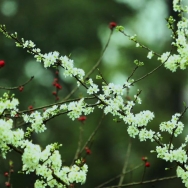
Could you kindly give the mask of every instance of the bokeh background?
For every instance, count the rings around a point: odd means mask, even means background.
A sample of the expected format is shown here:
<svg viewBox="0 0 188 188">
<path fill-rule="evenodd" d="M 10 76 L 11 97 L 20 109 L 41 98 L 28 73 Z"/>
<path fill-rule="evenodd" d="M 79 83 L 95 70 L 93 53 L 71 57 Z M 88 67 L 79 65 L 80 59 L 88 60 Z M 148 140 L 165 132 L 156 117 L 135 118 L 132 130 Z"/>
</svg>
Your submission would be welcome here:
<svg viewBox="0 0 188 188">
<path fill-rule="evenodd" d="M 76 67 L 83 68 L 87 73 L 98 60 L 110 34 L 110 30 L 108 26 L 109 22 L 113 21 L 125 27 L 125 32 L 130 35 L 137 34 L 140 42 L 158 53 L 169 51 L 171 42 L 170 33 L 166 26 L 166 18 L 171 15 L 178 19 L 177 15 L 172 10 L 172 4 L 171 0 L 99 0 L 92 1 L 84 0 L 58 0 L 54 1 L 48 0 L 34 0 L 30 1 L 20 0 L 0 0 L 0 24 L 5 24 L 10 32 L 18 32 L 18 37 L 34 41 L 44 54 L 53 51 L 57 51 L 64 55 L 71 55 Z M 141 157 L 146 155 L 151 164 L 150 168 L 146 169 L 144 180 L 148 180 L 173 175 L 175 175 L 175 164 L 166 163 L 161 160 L 157 159 L 155 154 L 151 154 L 150 150 L 154 149 L 156 144 L 147 142 L 140 143 L 137 139 L 133 140 L 129 138 L 126 130 L 127 126 L 123 123 L 114 123 L 112 115 L 107 115 L 103 120 L 101 125 L 92 142 L 91 148 L 92 154 L 86 157 L 89 170 L 86 183 L 77 187 L 96 187 L 121 173 L 125 159 L 128 146 L 131 142 L 131 149 L 128 160 L 127 171 L 141 164 L 142 164 Z M 25 87 L 23 93 L 18 90 L 12 91 L 20 101 L 20 110 L 27 109 L 29 105 L 36 107 L 47 105 L 56 101 L 52 93 L 55 90 L 52 84 L 55 77 L 55 69 L 44 69 L 40 63 L 36 62 L 34 58 L 24 50 L 16 47 L 13 41 L 0 34 L 0 59 L 5 60 L 6 66 L 0 70 L 0 86 L 5 86 L 9 87 L 18 86 L 34 76 L 34 80 Z M 141 96 L 143 103 L 135 109 L 135 113 L 147 109 L 155 112 L 156 119 L 149 124 L 153 129 L 158 130 L 158 126 L 161 121 L 168 121 L 174 113 L 183 111 L 183 101 L 187 103 L 187 71 L 178 71 L 174 74 L 162 67 L 160 70 L 143 80 L 134 85 L 130 92 L 130 98 L 135 94 L 138 88 L 142 90 Z M 134 75 L 134 79 L 141 77 L 159 65 L 156 56 L 150 60 L 146 57 L 148 52 L 144 49 L 136 48 L 134 43 L 130 41 L 120 33 L 114 31 L 109 45 L 105 53 L 99 68 L 104 77 L 107 81 L 122 84 L 128 78 L 135 66 L 133 62 L 136 59 L 144 62 L 146 66 L 139 68 Z M 41 134 L 33 135 L 34 142 L 40 144 L 42 148 L 53 142 L 58 142 L 64 144 L 60 151 L 65 166 L 71 164 L 78 146 L 80 130 L 82 128 L 82 146 L 100 122 L 102 111 L 96 109 L 94 113 L 88 116 L 84 124 L 77 121 L 72 121 L 65 115 L 56 118 L 47 123 L 47 131 Z M 28 176 L 16 172 L 21 171 L 21 160 L 19 154 L 12 152 L 7 156 L 7 160 L 0 158 L 0 187 L 5 187 L 5 181 L 4 172 L 9 169 L 9 159 L 14 162 L 14 173 L 11 178 L 12 188 L 32 188 L 36 177 L 32 174 Z M 61 101 L 75 86 L 75 79 L 63 77 L 60 69 L 59 79 L 63 89 L 58 93 Z M 179 179 L 171 180 L 144 185 L 136 186 L 140 188 L 155 187 L 185 187 Z M 130 183 L 136 181 L 141 181 L 143 174 L 144 167 L 143 166 L 125 175 L 124 183 Z M 176 139 L 175 145 L 182 141 L 188 130 L 186 124 L 188 120 L 186 114 L 183 119 L 185 123 L 185 131 L 182 137 Z M 71 98 L 79 97 L 84 95 L 84 90 L 80 89 Z M 105 186 L 117 185 L 119 178 L 118 178 Z M 94 80 L 97 73 L 96 71 L 91 76 Z M 164 171 L 167 167 L 172 169 L 168 171 Z M 0 95 L 6 91 L 0 90 Z M 168 134 L 164 139 L 168 139 Z M 84 152 L 81 156 L 85 157 Z"/>
</svg>

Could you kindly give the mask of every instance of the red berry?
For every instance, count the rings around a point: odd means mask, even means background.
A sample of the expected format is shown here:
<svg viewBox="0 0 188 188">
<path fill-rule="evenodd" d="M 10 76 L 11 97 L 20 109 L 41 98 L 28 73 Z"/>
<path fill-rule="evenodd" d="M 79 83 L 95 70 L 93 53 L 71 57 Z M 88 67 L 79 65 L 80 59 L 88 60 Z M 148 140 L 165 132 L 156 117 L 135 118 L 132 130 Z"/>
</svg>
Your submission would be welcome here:
<svg viewBox="0 0 188 188">
<path fill-rule="evenodd" d="M 146 162 L 145 165 L 145 167 L 150 167 L 150 163 L 148 162 Z"/>
<path fill-rule="evenodd" d="M 0 68 L 4 67 L 5 63 L 5 61 L 4 60 L 0 60 Z"/>
<path fill-rule="evenodd" d="M 112 29 L 117 26 L 116 22 L 110 22 L 109 24 L 109 28 Z"/>
<path fill-rule="evenodd" d="M 20 86 L 19 89 L 20 92 L 22 92 L 24 88 L 23 86 Z"/>
<path fill-rule="evenodd" d="M 51 93 L 56 96 L 58 94 L 56 93 L 58 92 L 54 91 Z"/>
<path fill-rule="evenodd" d="M 62 89 L 62 86 L 58 83 L 56 83 L 55 86 L 57 89 Z"/>
<path fill-rule="evenodd" d="M 10 173 L 6 172 L 5 171 L 4 176 L 8 176 L 9 174 Z"/>
<path fill-rule="evenodd" d="M 86 154 L 90 155 L 91 154 L 91 150 L 87 147 L 85 147 Z"/>
<path fill-rule="evenodd" d="M 33 108 L 33 106 L 31 105 L 27 108 L 30 110 L 34 109 Z"/>
<path fill-rule="evenodd" d="M 80 116 L 78 119 L 78 121 L 83 122 L 86 120 L 86 116 Z"/>
<path fill-rule="evenodd" d="M 5 182 L 5 186 L 8 187 L 10 187 L 10 183 L 9 182 Z"/>
</svg>

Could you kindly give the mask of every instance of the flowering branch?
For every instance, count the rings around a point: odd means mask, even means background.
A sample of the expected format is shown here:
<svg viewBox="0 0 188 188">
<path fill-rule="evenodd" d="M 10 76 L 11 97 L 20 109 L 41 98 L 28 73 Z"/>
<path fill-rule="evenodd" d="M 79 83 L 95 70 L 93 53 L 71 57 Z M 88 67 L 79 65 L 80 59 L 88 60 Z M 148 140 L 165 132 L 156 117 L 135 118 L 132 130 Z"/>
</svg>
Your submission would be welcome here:
<svg viewBox="0 0 188 188">
<path fill-rule="evenodd" d="M 141 90 L 137 92 L 132 100 L 125 98 L 126 93 L 128 94 L 133 85 L 157 71 L 163 66 L 174 72 L 179 68 L 183 70 L 187 68 L 188 64 L 188 55 L 187 51 L 188 47 L 187 39 L 188 31 L 188 19 L 183 17 L 183 13 L 187 14 L 188 10 L 188 6 L 182 6 L 181 1 L 173 0 L 173 9 L 181 14 L 181 20 L 177 22 L 177 30 L 174 32 L 173 25 L 176 21 L 171 17 L 167 20 L 169 29 L 171 29 L 173 34 L 172 37 L 173 41 L 171 44 L 172 47 L 170 52 L 166 52 L 161 55 L 155 52 L 136 40 L 136 35 L 132 36 L 127 35 L 121 25 L 116 27 L 116 22 L 111 22 L 109 26 L 111 30 L 109 38 L 100 58 L 87 74 L 81 69 L 74 66 L 74 61 L 67 56 L 62 56 L 56 51 L 43 54 L 32 41 L 23 39 L 18 39 L 16 32 L 11 34 L 6 29 L 5 25 L 0 25 L 0 31 L 7 37 L 14 40 L 17 46 L 27 50 L 27 52 L 33 55 L 37 62 L 43 63 L 44 68 L 54 68 L 56 71 L 62 68 L 64 77 L 72 77 L 77 83 L 77 87 L 83 87 L 85 92 L 85 97 L 70 99 L 69 98 L 76 90 L 75 88 L 63 101 L 41 107 L 33 108 L 26 110 L 20 111 L 18 107 L 20 101 L 13 95 L 4 93 L 0 100 L 0 151 L 2 156 L 6 158 L 7 154 L 13 150 L 21 154 L 23 164 L 22 168 L 22 172 L 27 174 L 33 172 L 39 177 L 35 183 L 35 188 L 44 187 L 67 187 L 74 183 L 85 183 L 88 167 L 82 159 L 78 159 L 81 152 L 85 149 L 87 155 L 92 153 L 88 146 L 98 130 L 102 122 L 104 115 L 110 114 L 124 123 L 127 127 L 127 132 L 131 138 L 138 138 L 140 142 L 147 141 L 152 142 L 156 141 L 157 145 L 152 152 L 156 153 L 157 157 L 170 162 L 175 162 L 177 165 L 177 177 L 181 178 L 186 187 L 188 187 L 188 182 L 187 178 L 188 174 L 188 156 L 186 147 L 188 143 L 188 134 L 185 138 L 181 145 L 176 148 L 173 144 L 175 138 L 183 133 L 184 125 L 180 120 L 188 108 L 187 106 L 181 114 L 177 113 L 172 116 L 171 120 L 160 123 L 158 131 L 149 128 L 148 125 L 155 117 L 154 112 L 147 110 L 143 110 L 136 113 L 133 110 L 135 106 L 141 104 L 140 94 Z M 108 82 L 100 71 L 98 77 L 104 81 L 101 85 L 97 85 L 89 76 L 98 68 L 104 53 L 108 47 L 113 30 L 115 28 L 132 41 L 136 43 L 136 47 L 143 48 L 149 52 L 147 56 L 149 60 L 155 55 L 161 63 L 161 64 L 147 74 L 136 80 L 131 79 L 138 67 L 145 64 L 137 60 L 133 62 L 137 65 L 122 85 Z M 81 143 L 79 143 L 74 162 L 70 167 L 66 166 L 62 166 L 62 162 L 59 150 L 61 144 L 56 143 L 47 145 L 43 150 L 39 145 L 32 143 L 32 133 L 40 134 L 46 131 L 46 122 L 60 115 L 66 114 L 70 119 L 74 120 L 92 113 L 97 107 L 104 113 L 97 127 L 88 139 L 83 148 L 80 151 Z M 126 171 L 127 161 L 125 161 L 118 187 L 122 187 L 139 184 L 142 184 L 166 180 L 164 178 L 123 185 L 123 175 Z M 20 125 L 16 126 L 14 120 L 18 118 L 25 123 L 20 124 L 26 125 L 24 130 Z M 168 133 L 171 137 L 167 142 L 162 140 L 164 133 Z M 29 83 L 32 78 L 21 86 L 13 88 L 23 90 L 23 86 Z M 4 67 L 5 63 L 0 59 L 0 68 Z M 61 88 L 56 80 L 56 88 Z M 90 99 L 95 99 L 92 104 L 89 103 Z M 147 162 L 144 167 L 148 167 L 151 165 Z M 178 50 L 173 54 L 174 47 Z M 131 148 L 128 148 L 127 155 L 129 154 Z M 47 107 L 43 112 L 38 111 Z M 4 87 L 0 89 L 13 89 Z"/>
</svg>

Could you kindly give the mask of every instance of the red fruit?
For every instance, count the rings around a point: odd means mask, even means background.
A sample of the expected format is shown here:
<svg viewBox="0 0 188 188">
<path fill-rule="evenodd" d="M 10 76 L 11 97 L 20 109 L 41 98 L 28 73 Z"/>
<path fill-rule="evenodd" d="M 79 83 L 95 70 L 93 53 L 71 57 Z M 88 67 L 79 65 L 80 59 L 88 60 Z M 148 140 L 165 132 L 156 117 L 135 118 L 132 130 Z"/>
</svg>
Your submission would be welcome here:
<svg viewBox="0 0 188 188">
<path fill-rule="evenodd" d="M 51 93 L 55 96 L 58 94 L 56 93 L 58 92 L 54 91 Z"/>
<path fill-rule="evenodd" d="M 8 176 L 9 174 L 10 173 L 6 172 L 5 171 L 4 176 Z"/>
<path fill-rule="evenodd" d="M 27 108 L 30 110 L 34 109 L 33 108 L 33 106 L 31 105 Z"/>
<path fill-rule="evenodd" d="M 150 167 L 150 163 L 148 162 L 146 162 L 145 165 L 145 167 Z"/>
<path fill-rule="evenodd" d="M 78 119 L 78 121 L 84 122 L 86 120 L 86 116 L 80 116 Z"/>
<path fill-rule="evenodd" d="M 0 60 L 0 68 L 4 67 L 5 63 L 5 61 L 4 60 Z"/>
<path fill-rule="evenodd" d="M 56 83 L 55 86 L 57 89 L 62 89 L 62 86 L 58 83 Z"/>
<path fill-rule="evenodd" d="M 19 89 L 20 92 L 22 92 L 24 88 L 23 86 L 20 86 Z"/>
<path fill-rule="evenodd" d="M 109 28 L 112 29 L 117 26 L 116 22 L 110 22 L 109 24 Z"/>
<path fill-rule="evenodd" d="M 5 182 L 5 186 L 8 187 L 10 187 L 10 183 L 9 182 Z"/>
<path fill-rule="evenodd" d="M 91 150 L 87 147 L 85 147 L 86 154 L 90 155 L 91 154 Z"/>
</svg>

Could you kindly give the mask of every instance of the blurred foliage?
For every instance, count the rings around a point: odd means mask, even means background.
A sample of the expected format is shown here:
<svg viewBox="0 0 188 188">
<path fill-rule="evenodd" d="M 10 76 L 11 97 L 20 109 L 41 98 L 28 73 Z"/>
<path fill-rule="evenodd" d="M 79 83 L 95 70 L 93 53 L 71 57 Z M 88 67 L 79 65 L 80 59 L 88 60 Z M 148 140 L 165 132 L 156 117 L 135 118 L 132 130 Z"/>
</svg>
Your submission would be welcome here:
<svg viewBox="0 0 188 188">
<path fill-rule="evenodd" d="M 93 1 L 83 0 L 76 1 L 72 0 L 58 0 L 54 1 L 48 0 L 35 0 L 31 1 L 19 0 L 0 0 L 0 23 L 7 26 L 8 31 L 14 32 L 18 31 L 18 36 L 34 41 L 44 54 L 53 51 L 58 51 L 63 55 L 71 55 L 71 58 L 75 60 L 75 65 L 83 69 L 88 72 L 98 59 L 110 33 L 108 26 L 109 22 L 114 21 L 120 25 L 124 25 L 128 32 L 139 32 L 140 35 L 144 34 L 148 22 L 156 22 L 149 19 L 150 15 L 145 14 L 144 21 L 138 31 L 133 24 L 139 22 L 139 18 L 145 7 L 150 2 L 156 3 L 155 0 L 143 2 L 140 8 L 136 8 L 127 3 L 111 0 L 105 1 L 97 0 Z M 131 141 L 132 145 L 128 166 L 128 170 L 142 163 L 141 156 L 148 156 L 151 166 L 147 170 L 145 179 L 158 178 L 168 175 L 174 175 L 174 170 L 167 172 L 163 169 L 171 165 L 157 160 L 155 154 L 150 154 L 150 150 L 153 149 L 150 143 L 141 143 L 136 139 L 130 140 L 126 131 L 126 125 L 121 122 L 117 123 L 112 121 L 113 117 L 108 114 L 104 119 L 100 128 L 96 135 L 92 141 L 92 154 L 86 158 L 89 169 L 87 181 L 82 187 L 94 187 L 120 174 L 123 166 L 128 145 Z M 53 89 L 52 82 L 56 75 L 54 70 L 49 69 L 43 70 L 41 65 L 36 62 L 32 56 L 25 51 L 15 47 L 14 42 L 0 35 L 0 59 L 6 60 L 6 67 L 0 70 L 0 86 L 19 86 L 34 75 L 34 80 L 25 87 L 23 92 L 13 91 L 20 100 L 20 109 L 26 109 L 30 105 L 36 107 L 46 105 L 55 102 L 52 93 Z M 154 111 L 157 118 L 149 126 L 156 126 L 162 121 L 169 120 L 174 112 L 181 112 L 183 107 L 183 101 L 188 99 L 184 95 L 186 80 L 186 71 L 179 71 L 173 74 L 164 68 L 160 70 L 135 85 L 133 91 L 130 91 L 130 99 L 136 92 L 137 88 L 142 89 L 141 97 L 144 103 L 134 110 L 137 111 L 147 109 Z M 121 83 L 129 76 L 134 68 L 133 60 L 138 59 L 144 62 L 145 66 L 140 68 L 134 75 L 134 79 L 141 77 L 159 65 L 156 59 L 148 60 L 146 51 L 142 49 L 136 48 L 134 43 L 130 43 L 127 38 L 119 33 L 114 32 L 109 46 L 104 57 L 104 60 L 100 66 L 100 70 L 107 81 L 114 80 Z M 41 148 L 52 142 L 60 141 L 63 145 L 60 151 L 65 165 L 70 165 L 74 157 L 77 147 L 79 139 L 80 129 L 83 129 L 83 145 L 97 126 L 101 117 L 102 111 L 98 110 L 92 115 L 88 116 L 84 125 L 77 121 L 73 122 L 65 116 L 61 116 L 47 123 L 48 130 L 42 134 L 33 136 L 35 142 L 41 144 Z M 146 37 L 138 36 L 139 41 L 160 53 L 170 48 L 170 38 L 161 38 L 161 42 L 157 39 L 158 42 L 152 42 Z M 15 173 L 11 177 L 13 184 L 13 188 L 18 187 L 26 187 L 31 188 L 35 179 L 34 174 L 29 177 Z M 65 79 L 60 77 L 60 82 L 63 87 L 59 94 L 61 101 L 75 86 L 73 79 Z M 172 180 L 148 185 L 141 185 L 136 187 L 166 187 L 166 186 L 181 187 L 180 180 Z M 140 181 L 142 177 L 143 167 L 128 174 L 125 179 L 125 183 L 129 183 L 133 181 Z M 8 169 L 8 162 L 0 159 L 0 186 L 4 187 L 5 179 L 3 175 Z M 6 158 L 13 160 L 15 172 L 19 171 L 21 162 L 20 157 L 13 152 Z M 163 5 L 167 7 L 165 16 L 171 13 L 171 0 L 163 2 Z M 84 95 L 81 88 L 72 98 Z M 119 179 L 117 179 L 108 185 L 113 185 L 118 183 Z M 151 7 L 151 10 L 160 9 L 160 7 Z M 165 29 L 164 36 L 169 32 Z M 151 32 L 155 32 L 155 27 L 153 27 Z M 94 78 L 97 72 L 91 76 Z M 1 90 L 0 94 L 6 91 Z"/>
</svg>

